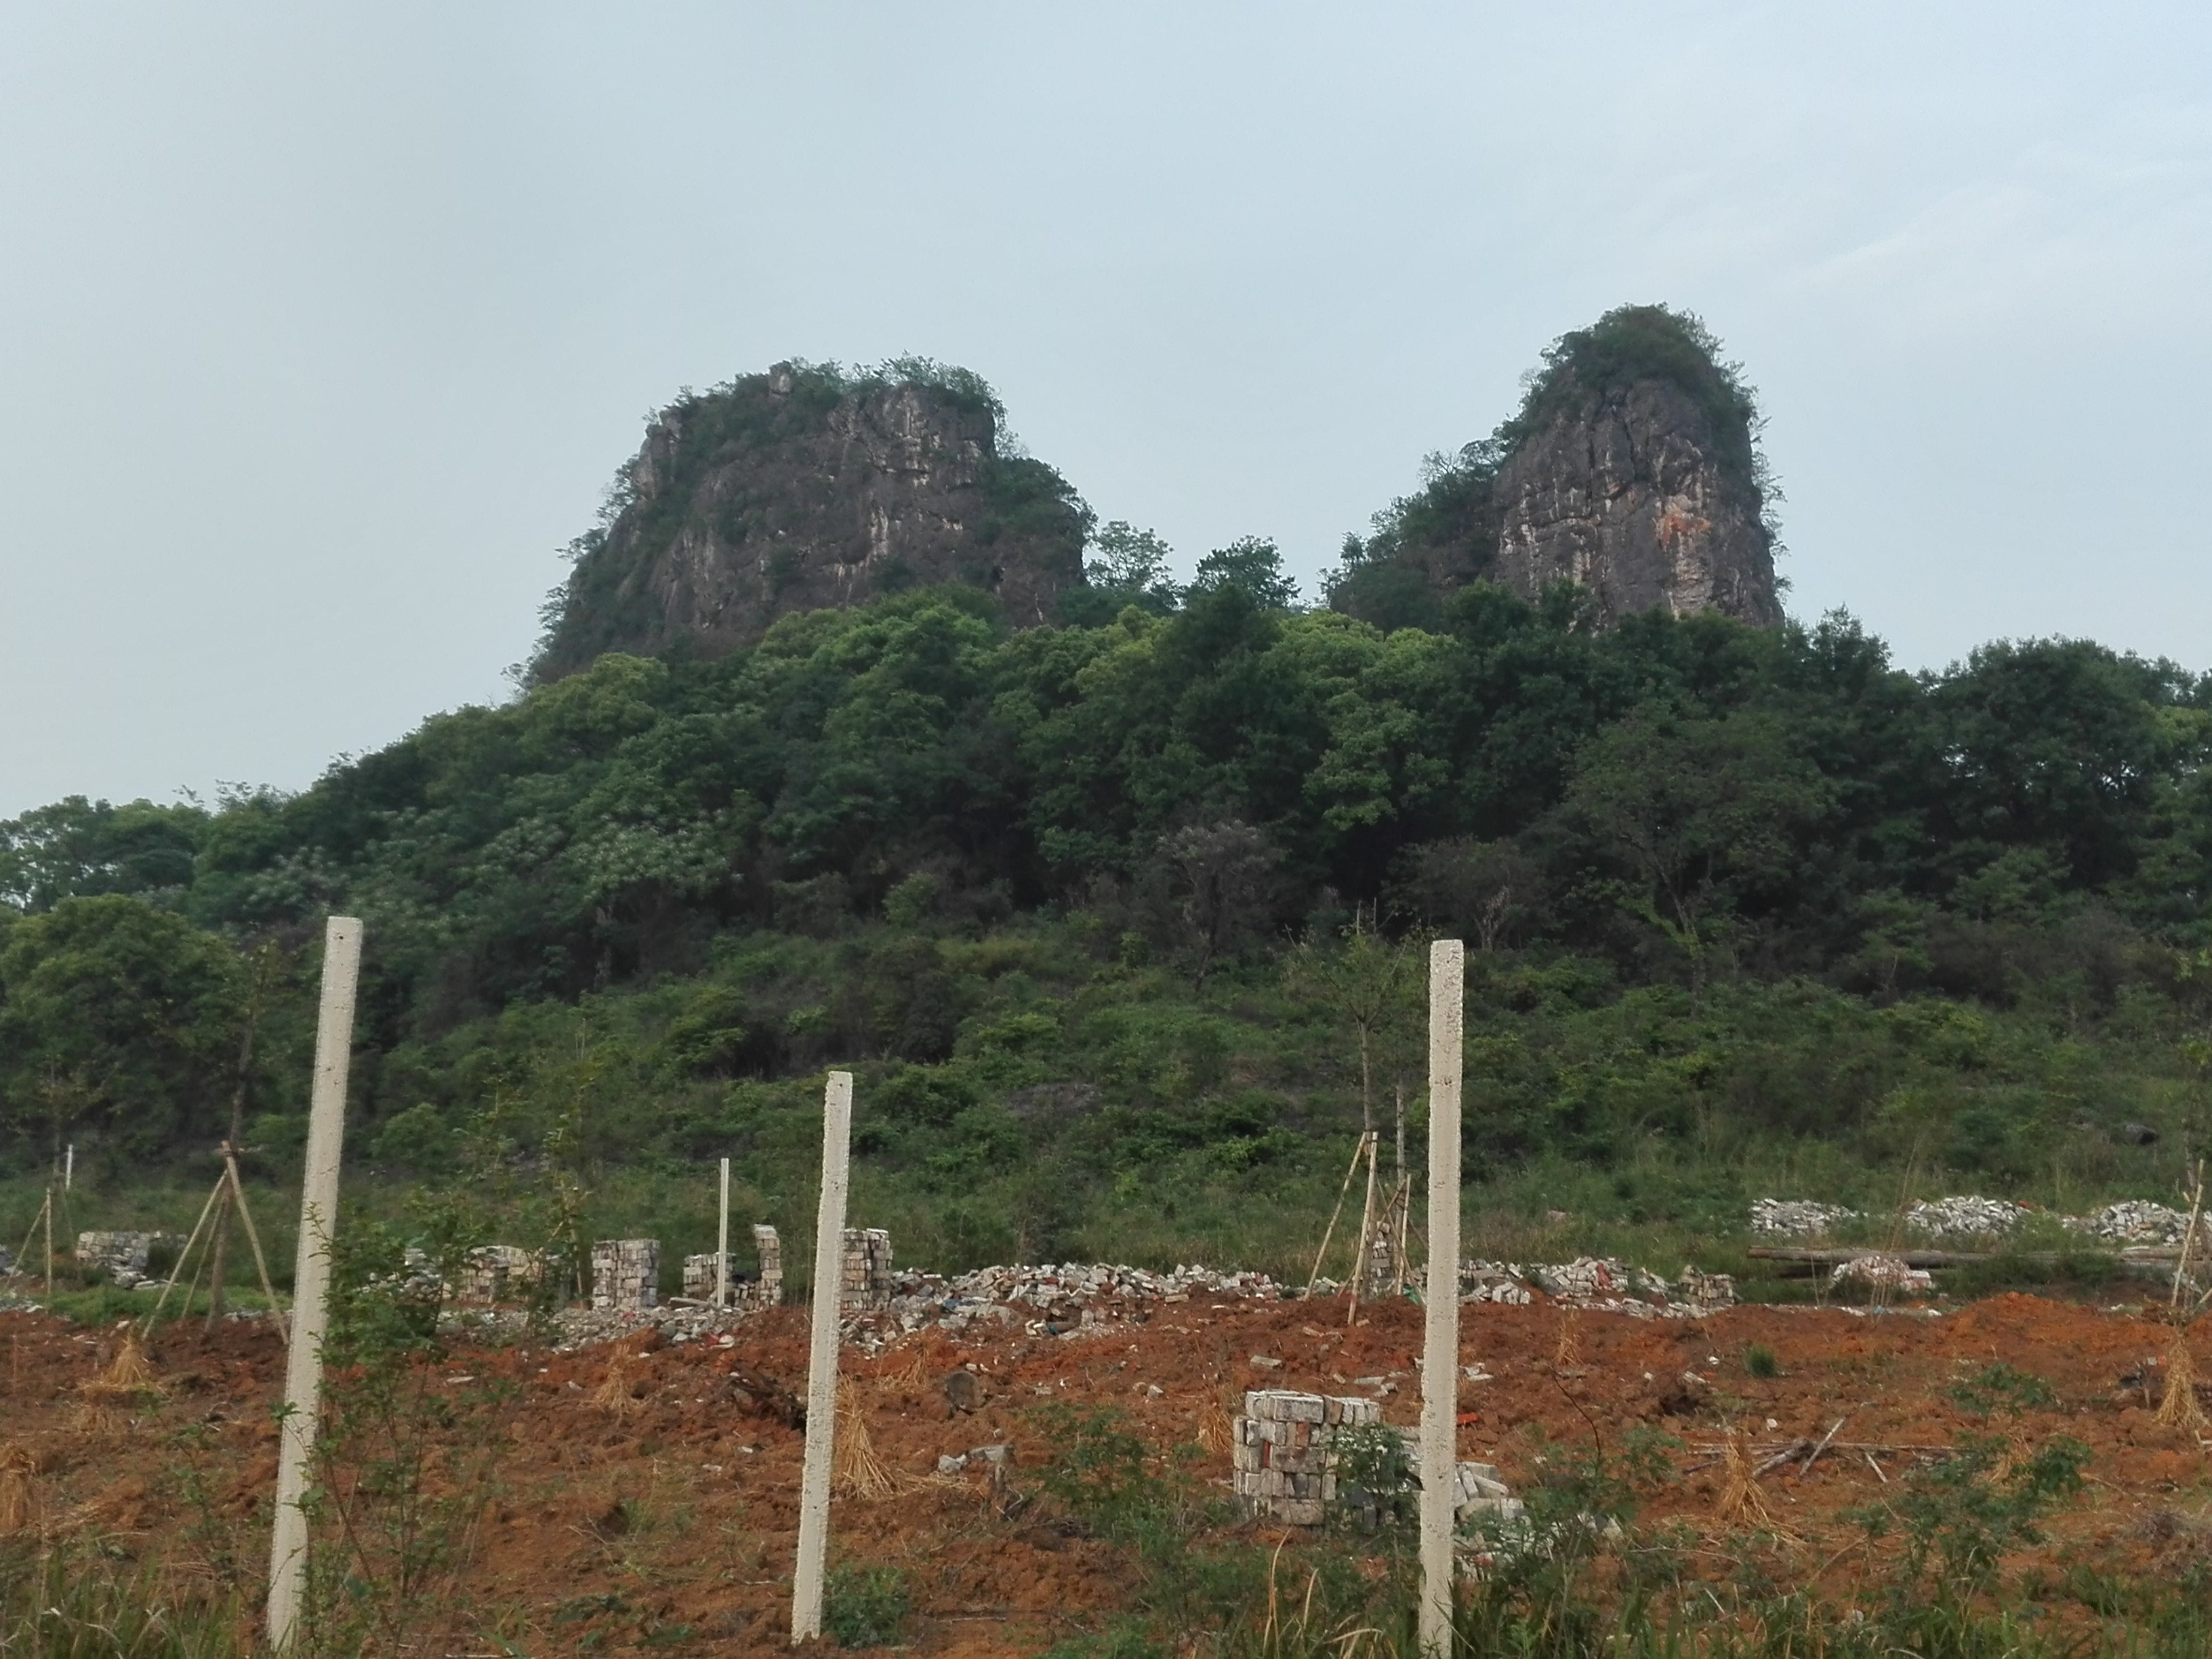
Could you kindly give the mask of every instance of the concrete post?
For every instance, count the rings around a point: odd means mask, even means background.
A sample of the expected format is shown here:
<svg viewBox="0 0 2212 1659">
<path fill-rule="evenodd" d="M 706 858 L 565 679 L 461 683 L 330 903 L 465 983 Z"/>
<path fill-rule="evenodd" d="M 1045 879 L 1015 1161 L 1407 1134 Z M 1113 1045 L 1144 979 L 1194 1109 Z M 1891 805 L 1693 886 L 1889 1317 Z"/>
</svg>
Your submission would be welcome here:
<svg viewBox="0 0 2212 1659">
<path fill-rule="evenodd" d="M 1458 939 L 1433 942 L 1430 964 L 1429 1160 L 1428 1241 L 1420 1445 L 1419 1553 L 1423 1583 L 1419 1613 L 1419 1648 L 1425 1659 L 1449 1659 L 1452 1650 L 1453 1538 L 1455 1523 L 1461 1175 L 1461 1105 L 1465 947 Z"/>
<path fill-rule="evenodd" d="M 717 1310 L 726 1309 L 728 1287 L 730 1159 L 726 1157 L 720 1159 L 718 1236 L 714 1302 Z"/>
<path fill-rule="evenodd" d="M 792 1638 L 793 1644 L 821 1636 L 827 1549 L 841 1317 L 843 1237 L 848 1192 L 853 1079 L 849 1072 L 830 1072 L 826 1087 L 822 1180 L 811 1309 L 811 1337 L 799 1536 L 794 1576 Z"/>
<path fill-rule="evenodd" d="M 328 1322 L 331 1240 L 336 1223 L 346 1097 L 362 935 L 359 920 L 333 916 L 327 921 L 324 964 L 286 1382 L 286 1410 L 282 1426 L 266 1620 L 269 1646 L 280 1654 L 292 1644 L 304 1604 L 307 1564 L 308 1517 L 302 1506 L 310 1482 L 310 1467 L 319 1418 L 323 1345 Z"/>
</svg>

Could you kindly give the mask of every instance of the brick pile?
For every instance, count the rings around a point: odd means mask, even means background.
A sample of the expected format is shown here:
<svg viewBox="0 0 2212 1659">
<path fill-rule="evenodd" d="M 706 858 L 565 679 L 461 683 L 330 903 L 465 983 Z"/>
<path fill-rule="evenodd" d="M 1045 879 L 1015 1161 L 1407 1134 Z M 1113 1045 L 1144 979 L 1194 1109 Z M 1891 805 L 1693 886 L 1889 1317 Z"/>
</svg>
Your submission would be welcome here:
<svg viewBox="0 0 2212 1659">
<path fill-rule="evenodd" d="M 757 1224 L 752 1229 L 759 1265 L 757 1274 L 746 1275 L 738 1268 L 737 1253 L 729 1253 L 727 1270 L 729 1307 L 738 1310 L 781 1306 L 783 1293 L 780 1242 L 775 1228 Z M 717 1253 L 687 1255 L 684 1264 L 684 1296 L 696 1301 L 712 1303 L 715 1288 Z"/>
<path fill-rule="evenodd" d="M 1332 1512 L 1370 1528 L 1380 1520 L 1382 1495 L 1340 1485 L 1334 1441 L 1343 1430 L 1382 1426 L 1380 1402 L 1364 1398 L 1335 1397 L 1278 1389 L 1247 1392 L 1244 1414 L 1235 1419 L 1232 1440 L 1232 1491 L 1246 1515 L 1298 1526 L 1321 1526 Z M 1514 1522 L 1523 1519 L 1525 1510 L 1489 1462 L 1461 1462 L 1455 1465 L 1455 1512 L 1459 1522 Z M 1413 1430 L 1394 1431 L 1406 1440 L 1407 1471 L 1418 1460 Z"/>
<path fill-rule="evenodd" d="M 1339 1428 L 1373 1426 L 1381 1424 L 1381 1407 L 1376 1401 L 1271 1389 L 1247 1392 L 1244 1413 L 1234 1420 L 1232 1446 L 1232 1490 L 1241 1508 L 1249 1515 L 1295 1525 L 1318 1526 L 1337 1496 L 1337 1482 L 1328 1443 Z"/>
<path fill-rule="evenodd" d="M 494 1306 L 534 1291 L 543 1278 L 543 1261 L 532 1252 L 519 1246 L 494 1244 L 472 1249 L 461 1269 L 456 1299 L 465 1304 Z"/>
<path fill-rule="evenodd" d="M 892 1247 L 889 1231 L 880 1229 L 846 1229 L 842 1236 L 842 1255 L 840 1283 L 841 1307 L 846 1310 L 884 1309 L 890 1305 L 892 1293 Z"/>
<path fill-rule="evenodd" d="M 775 1226 L 756 1224 L 751 1227 L 759 1267 L 757 1286 L 761 1305 L 768 1307 L 781 1306 L 783 1299 L 783 1273 L 779 1236 Z"/>
<path fill-rule="evenodd" d="M 657 1306 L 660 1245 L 658 1239 L 599 1240 L 592 1248 L 592 1306 L 597 1311 L 640 1312 Z"/>
</svg>

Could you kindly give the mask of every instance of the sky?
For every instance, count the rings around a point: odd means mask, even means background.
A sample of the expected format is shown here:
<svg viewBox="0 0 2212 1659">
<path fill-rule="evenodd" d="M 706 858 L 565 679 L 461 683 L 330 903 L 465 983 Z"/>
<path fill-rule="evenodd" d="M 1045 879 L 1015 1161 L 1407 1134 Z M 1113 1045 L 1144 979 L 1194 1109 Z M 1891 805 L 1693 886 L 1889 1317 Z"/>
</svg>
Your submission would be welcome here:
<svg viewBox="0 0 2212 1659">
<path fill-rule="evenodd" d="M 1548 341 L 1619 303 L 1660 301 L 1699 313 L 1759 390 L 1782 504 L 1792 615 L 1850 610 L 1910 668 L 1941 668 L 1994 638 L 2070 635 L 2212 670 L 2206 483 L 2212 412 L 2212 9 L 2190 6 L 1880 3 L 1438 5 L 413 5 L 16 6 L 0 11 L 0 817 L 65 795 L 165 800 L 241 783 L 291 790 L 447 708 L 506 699 L 562 559 L 659 405 L 788 356 L 863 363 L 910 352 L 969 366 L 998 387 L 1023 443 L 1065 473 L 1099 514 L 1158 529 L 1185 562 L 1246 533 L 1274 538 L 1310 594 L 1345 534 L 1418 482 L 1421 457 L 1487 434 Z"/>
</svg>

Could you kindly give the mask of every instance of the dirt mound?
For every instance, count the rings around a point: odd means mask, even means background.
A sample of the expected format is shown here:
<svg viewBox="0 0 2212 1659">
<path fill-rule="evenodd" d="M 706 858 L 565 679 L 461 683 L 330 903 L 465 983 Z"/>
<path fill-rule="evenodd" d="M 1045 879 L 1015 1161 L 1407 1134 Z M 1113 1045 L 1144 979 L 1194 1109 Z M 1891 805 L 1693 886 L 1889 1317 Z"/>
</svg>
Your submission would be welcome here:
<svg viewBox="0 0 2212 1659">
<path fill-rule="evenodd" d="M 1778 1523 L 1812 1537 L 1976 1423 L 1955 1387 L 1997 1361 L 2037 1375 L 2051 1391 L 2014 1425 L 2023 1438 L 2063 1431 L 2090 1445 L 2096 1500 L 2053 1528 L 2060 1541 L 2094 1536 L 2149 1553 L 2175 1547 L 2157 1518 L 2206 1473 L 2195 1438 L 2154 1420 L 2169 1329 L 2142 1317 L 2009 1294 L 1934 1318 L 1747 1306 L 1664 1322 L 1532 1304 L 1469 1304 L 1462 1327 L 1461 1455 L 1496 1465 L 1516 1492 L 1540 1480 L 1556 1449 L 1644 1425 L 1674 1435 L 1677 1471 L 1645 1511 L 1711 1529 L 1728 1474 L 1721 1447 L 1739 1435 Z M 1048 1525 L 1021 1499 L 1051 1456 L 1049 1406 L 1111 1407 L 1152 1446 L 1213 1445 L 1197 1469 L 1226 1494 L 1231 1469 L 1216 1419 L 1249 1387 L 1374 1397 L 1389 1424 L 1417 1418 L 1421 1310 L 1410 1304 L 1303 1303 L 1196 1296 L 1186 1303 L 1127 1304 L 1113 1330 L 1075 1340 L 988 1322 L 890 1336 L 876 1354 L 848 1353 L 852 1401 L 884 1475 L 875 1496 L 841 1495 L 834 1511 L 834 1559 L 899 1568 L 915 1601 L 913 1645 L 928 1653 L 1033 1654 L 1126 1601 L 1133 1589 L 1124 1558 L 1079 1529 Z M 803 1310 L 762 1314 L 732 1332 L 679 1345 L 648 1331 L 618 1345 L 562 1353 L 531 1343 L 465 1351 L 421 1381 L 432 1396 L 495 1382 L 506 1390 L 494 1478 L 471 1543 L 459 1593 L 529 1652 L 558 1654 L 647 1646 L 785 1652 L 806 1352 Z M 83 1390 L 116 1362 L 121 1334 L 82 1332 L 41 1314 L 0 1313 L 0 1458 L 15 1472 L 20 1526 L 98 1534 L 105 1547 L 198 1581 L 231 1582 L 258 1596 L 274 1471 L 281 1354 L 274 1333 L 253 1325 L 169 1327 L 150 1347 L 153 1382 L 123 1410 L 87 1419 Z"/>
</svg>

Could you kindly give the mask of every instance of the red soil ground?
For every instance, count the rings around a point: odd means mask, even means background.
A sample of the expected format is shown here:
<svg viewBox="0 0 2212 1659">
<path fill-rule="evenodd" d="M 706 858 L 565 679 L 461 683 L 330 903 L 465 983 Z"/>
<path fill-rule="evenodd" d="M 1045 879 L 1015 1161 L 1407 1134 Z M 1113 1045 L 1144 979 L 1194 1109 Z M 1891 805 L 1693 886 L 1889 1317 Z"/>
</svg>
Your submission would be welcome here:
<svg viewBox="0 0 2212 1659">
<path fill-rule="evenodd" d="M 1545 1440 L 1582 1443 L 1646 1422 L 1680 1436 L 1682 1476 L 1661 1488 L 1644 1512 L 1715 1533 L 1721 1470 L 1694 1468 L 1728 1423 L 1765 1442 L 1842 1431 L 1808 1475 L 1776 1472 L 1760 1483 L 1772 1512 L 1817 1565 L 1858 1534 L 1838 1516 L 1901 1477 L 1911 1455 L 1840 1448 L 1942 1446 L 1972 1423 L 1948 1396 L 1949 1386 L 1999 1360 L 2042 1376 L 2059 1402 L 2021 1420 L 2023 1438 L 2064 1431 L 2093 1448 L 2087 1492 L 2055 1525 L 2052 1547 L 2148 1564 L 2166 1513 L 2201 1501 L 2210 1467 L 2194 1435 L 2158 1426 L 2151 1408 L 2171 1331 L 2143 1317 L 2010 1294 L 1932 1317 L 1745 1307 L 1688 1322 L 1472 1304 L 1465 1310 L 1462 1359 L 1495 1377 L 1462 1385 L 1462 1455 L 1496 1462 L 1516 1487 L 1535 1477 Z M 458 1594 L 530 1656 L 692 1646 L 760 1653 L 785 1650 L 802 1436 L 732 1388 L 733 1365 L 804 1392 L 804 1314 L 789 1309 L 742 1327 L 734 1348 L 631 1342 L 561 1355 L 526 1346 L 458 1353 L 435 1386 L 457 1391 L 499 1375 L 520 1385 L 499 1425 L 496 1474 Z M 1129 1567 L 1108 1546 L 1050 1523 L 1043 1504 L 1008 1515 L 986 1475 L 935 1476 L 939 1455 L 1011 1441 L 1018 1492 L 1052 1455 L 1038 1407 L 1049 1401 L 1119 1407 L 1134 1429 L 1162 1448 L 1194 1442 L 1250 1386 L 1357 1393 L 1352 1378 L 1388 1376 L 1387 1418 L 1410 1424 L 1417 1414 L 1420 1310 L 1402 1303 L 1371 1308 L 1346 1330 L 1343 1304 L 1194 1303 L 1117 1308 L 1109 1334 L 1078 1339 L 924 1331 L 845 1364 L 873 1449 L 902 1488 L 889 1498 L 840 1497 L 833 1515 L 833 1559 L 899 1566 L 915 1591 L 914 1650 L 931 1654 L 1034 1654 L 1097 1620 L 1127 1596 Z M 204 1339 L 197 1325 L 161 1331 L 150 1355 L 161 1396 L 100 1413 L 81 1390 L 112 1360 L 119 1339 L 37 1315 L 0 1314 L 0 1468 L 31 1468 L 27 1529 L 87 1540 L 181 1584 L 224 1583 L 258 1598 L 273 1478 L 280 1356 L 273 1331 L 237 1324 Z M 955 1414 L 941 1385 L 947 1372 L 971 1364 L 982 1387 L 973 1414 Z M 1771 1350 L 1781 1374 L 1755 1379 L 1744 1362 L 1750 1344 Z M 1226 1488 L 1227 1454 L 1213 1452 L 1200 1471 Z"/>
</svg>

